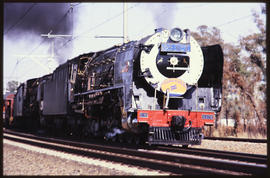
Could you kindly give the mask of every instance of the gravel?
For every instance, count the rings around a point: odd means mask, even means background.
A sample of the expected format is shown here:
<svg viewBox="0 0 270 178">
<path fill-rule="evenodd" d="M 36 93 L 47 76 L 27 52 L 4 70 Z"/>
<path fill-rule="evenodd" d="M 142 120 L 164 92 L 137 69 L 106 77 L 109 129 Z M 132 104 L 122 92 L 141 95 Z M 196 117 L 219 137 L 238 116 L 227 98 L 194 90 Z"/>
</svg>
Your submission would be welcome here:
<svg viewBox="0 0 270 178">
<path fill-rule="evenodd" d="M 267 155 L 267 143 L 256 143 L 242 142 L 228 141 L 210 140 L 202 140 L 202 144 L 200 145 L 194 145 L 189 147 L 194 148 L 199 148 L 217 150 L 228 151 L 237 152 L 254 154 L 258 154 Z"/>
<path fill-rule="evenodd" d="M 85 164 L 67 159 L 63 159 L 58 157 L 32 151 L 8 144 L 3 144 L 3 174 L 6 175 L 130 175 L 130 173 L 120 171 L 106 168 L 98 166 Z"/>
<path fill-rule="evenodd" d="M 137 166 L 132 166 L 115 162 L 107 161 L 99 159 L 76 155 L 48 149 L 38 147 L 12 141 L 5 139 L 3 141 L 3 174 L 6 175 L 169 175 L 169 173 L 144 168 Z"/>
<path fill-rule="evenodd" d="M 60 156 L 59 157 L 60 153 L 52 154 L 46 154 L 45 152 L 39 151 L 43 148 L 33 148 L 37 150 L 35 150 L 22 147 L 17 144 L 13 144 L 4 139 L 3 150 L 3 175 L 168 175 L 167 173 L 163 173 L 159 171 L 149 170 L 142 170 L 138 167 L 132 167 L 125 165 L 125 166 L 118 163 L 107 163 L 106 161 L 94 159 L 90 161 L 84 161 L 88 158 L 75 158 L 74 160 L 72 155 Z M 267 155 L 267 143 L 257 143 L 237 142 L 229 141 L 207 140 L 203 140 L 201 145 L 194 145 L 189 147 L 194 148 L 199 148 L 219 150 L 247 153 L 254 154 L 260 154 Z"/>
</svg>

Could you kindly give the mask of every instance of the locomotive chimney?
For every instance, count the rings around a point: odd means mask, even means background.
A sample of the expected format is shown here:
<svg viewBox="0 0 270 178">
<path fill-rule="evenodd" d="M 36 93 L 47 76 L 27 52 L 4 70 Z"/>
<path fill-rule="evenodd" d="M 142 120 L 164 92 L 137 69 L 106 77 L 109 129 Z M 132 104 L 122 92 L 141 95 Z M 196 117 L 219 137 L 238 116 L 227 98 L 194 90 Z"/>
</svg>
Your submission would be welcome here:
<svg viewBox="0 0 270 178">
<path fill-rule="evenodd" d="M 157 28 L 156 30 L 155 28 L 155 33 L 160 32 L 165 29 L 163 28 Z"/>
<path fill-rule="evenodd" d="M 190 43 L 190 30 L 189 29 L 185 29 L 184 31 L 186 34 L 186 43 Z"/>
</svg>

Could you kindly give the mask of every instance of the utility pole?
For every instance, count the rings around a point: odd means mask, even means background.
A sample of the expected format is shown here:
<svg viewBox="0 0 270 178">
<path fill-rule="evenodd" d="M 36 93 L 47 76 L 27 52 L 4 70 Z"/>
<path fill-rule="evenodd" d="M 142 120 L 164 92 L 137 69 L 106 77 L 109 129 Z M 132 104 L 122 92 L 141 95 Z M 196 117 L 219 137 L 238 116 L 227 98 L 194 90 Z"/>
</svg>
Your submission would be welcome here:
<svg viewBox="0 0 270 178">
<path fill-rule="evenodd" d="M 68 37 L 69 38 L 73 36 L 74 35 L 65 35 L 61 34 L 55 35 L 57 34 L 50 34 L 52 33 L 52 29 L 48 34 L 41 34 L 42 37 L 55 38 L 63 38 Z M 54 39 L 53 39 L 51 44 L 52 52 L 50 57 L 52 58 L 50 59 L 54 59 L 55 57 L 54 48 L 55 44 L 54 43 Z"/>
<path fill-rule="evenodd" d="M 71 19 L 71 27 L 72 27 L 71 31 L 72 29 L 71 33 L 71 37 L 73 37 L 74 33 L 73 35 L 74 31 L 74 20 L 73 7 L 74 9 L 73 3 L 70 3 L 70 7 Z M 73 50 L 73 41 L 72 43 L 72 52 Z M 73 51 L 71 55 L 72 57 L 73 53 Z"/>
<path fill-rule="evenodd" d="M 46 58 L 52 63 L 55 57 L 54 48 L 54 40 L 52 40 L 51 46 L 52 50 L 51 51 L 51 55 L 15 55 L 13 56 L 24 58 L 29 58 L 34 62 L 40 66 L 48 72 L 52 72 L 51 71 L 53 67 L 54 66 L 47 66 L 40 62 L 41 61 L 36 60 L 36 58 Z M 53 32 L 51 31 L 47 34 L 41 34 L 42 37 L 54 38 L 61 37 L 72 37 L 72 35 L 56 35 L 50 34 Z M 18 60 L 16 65 L 20 62 Z"/>
<path fill-rule="evenodd" d="M 72 15 L 69 16 L 69 19 L 71 19 L 71 35 L 57 34 L 58 35 L 54 34 L 50 34 L 52 33 L 52 29 L 48 34 L 41 34 L 42 37 L 55 38 L 71 38 L 73 37 L 74 29 L 74 22 L 73 7 L 74 9 L 73 3 L 70 3 L 70 7 L 68 13 Z M 54 40 L 52 40 L 52 58 L 54 58 Z M 73 48 L 73 42 L 72 44 L 72 50 Z"/>
<path fill-rule="evenodd" d="M 72 37 L 72 35 L 56 35 L 50 34 L 53 32 L 51 31 L 47 34 L 41 34 L 42 37 L 54 38 L 61 37 Z"/>
<path fill-rule="evenodd" d="M 123 2 L 123 36 L 102 36 L 96 35 L 95 38 L 123 38 L 123 43 L 127 43 L 128 42 L 127 27 L 127 3 L 125 2 Z"/>
<path fill-rule="evenodd" d="M 123 37 L 123 43 L 127 43 L 128 42 L 127 35 L 127 4 L 124 0 L 123 7 L 123 35 L 124 39 Z"/>
</svg>

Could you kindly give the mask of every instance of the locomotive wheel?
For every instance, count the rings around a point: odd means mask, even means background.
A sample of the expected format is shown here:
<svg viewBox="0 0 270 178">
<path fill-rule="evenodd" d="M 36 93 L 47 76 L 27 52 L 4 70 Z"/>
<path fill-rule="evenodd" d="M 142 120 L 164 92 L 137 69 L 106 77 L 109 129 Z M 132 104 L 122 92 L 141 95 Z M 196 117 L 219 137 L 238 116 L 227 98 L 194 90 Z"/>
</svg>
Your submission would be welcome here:
<svg viewBox="0 0 270 178">
<path fill-rule="evenodd" d="M 5 126 L 7 129 L 11 127 L 10 126 L 9 121 L 10 121 L 9 117 L 6 117 L 5 120 Z"/>
<path fill-rule="evenodd" d="M 122 136 L 124 136 L 124 142 L 130 144 L 133 142 L 133 138 L 131 134 L 130 133 L 126 133 Z"/>
<path fill-rule="evenodd" d="M 98 136 L 99 134 L 99 121 L 95 120 L 93 120 L 92 125 L 92 131 L 94 136 Z"/>
<path fill-rule="evenodd" d="M 90 132 L 91 128 L 90 130 L 91 126 L 91 120 L 86 120 L 88 121 L 85 121 L 82 131 L 83 134 L 82 134 L 86 139 L 90 134 Z"/>
<path fill-rule="evenodd" d="M 183 148 L 187 149 L 188 147 L 188 145 L 182 145 L 182 149 Z"/>
<path fill-rule="evenodd" d="M 137 137 L 135 137 L 134 140 L 135 144 L 138 145 L 141 143 L 141 140 L 139 136 Z"/>
<path fill-rule="evenodd" d="M 111 138 L 112 143 L 113 142 L 116 142 L 117 141 L 117 137 L 115 136 Z"/>
<path fill-rule="evenodd" d="M 40 114 L 39 117 L 39 125 L 41 129 L 45 129 L 47 125 L 46 122 L 45 117 Z"/>
<path fill-rule="evenodd" d="M 122 134 L 118 134 L 117 137 L 118 142 L 123 143 L 124 141 L 123 135 Z"/>
</svg>

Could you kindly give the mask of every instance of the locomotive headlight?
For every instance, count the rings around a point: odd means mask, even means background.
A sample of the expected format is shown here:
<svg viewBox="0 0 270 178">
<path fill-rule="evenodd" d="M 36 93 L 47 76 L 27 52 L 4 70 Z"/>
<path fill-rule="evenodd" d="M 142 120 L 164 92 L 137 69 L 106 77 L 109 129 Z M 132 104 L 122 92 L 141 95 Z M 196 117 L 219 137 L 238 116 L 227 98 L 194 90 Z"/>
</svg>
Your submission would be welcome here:
<svg viewBox="0 0 270 178">
<path fill-rule="evenodd" d="M 173 28 L 170 33 L 170 39 L 175 42 L 179 42 L 183 37 L 183 33 L 181 29 L 179 28 Z"/>
</svg>

